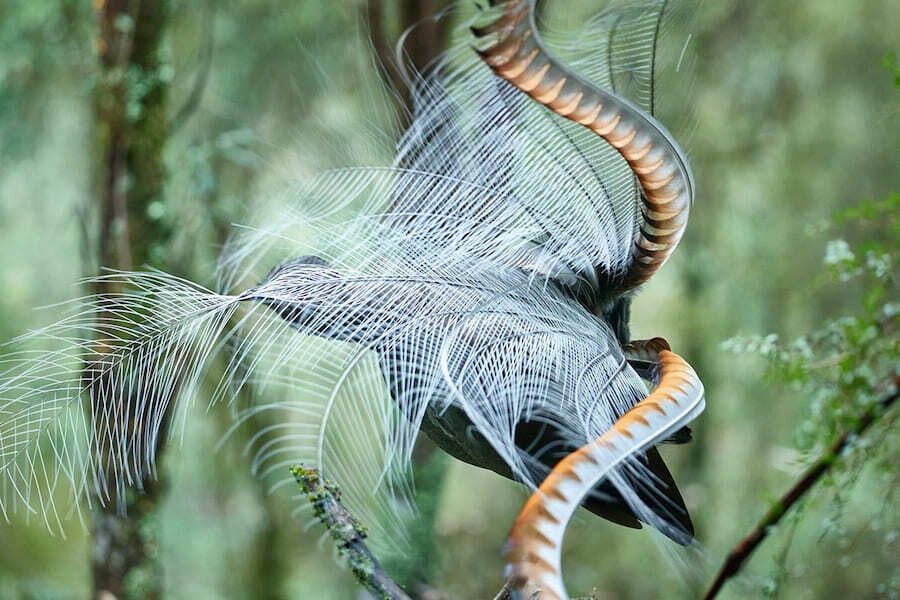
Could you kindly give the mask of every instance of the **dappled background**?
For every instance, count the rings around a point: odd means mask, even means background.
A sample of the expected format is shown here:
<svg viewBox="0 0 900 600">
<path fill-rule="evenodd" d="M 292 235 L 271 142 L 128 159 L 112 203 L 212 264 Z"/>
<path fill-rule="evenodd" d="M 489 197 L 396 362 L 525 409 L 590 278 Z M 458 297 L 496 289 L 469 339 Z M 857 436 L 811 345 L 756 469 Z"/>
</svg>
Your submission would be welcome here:
<svg viewBox="0 0 900 600">
<path fill-rule="evenodd" d="M 583 516 L 572 526 L 564 560 L 570 591 L 611 598 L 694 597 L 701 581 L 843 425 L 821 413 L 840 409 L 840 398 L 875 391 L 887 357 L 896 358 L 897 287 L 892 282 L 900 206 L 900 96 L 895 59 L 900 6 L 892 0 L 704 3 L 691 24 L 694 67 L 677 86 L 690 87 L 692 100 L 661 104 L 663 122 L 677 122 L 699 186 L 696 203 L 682 247 L 639 296 L 633 308 L 632 337 L 666 336 L 706 382 L 708 410 L 694 426 L 693 444 L 663 449 L 697 525 L 698 555 L 672 559 L 660 537 Z M 215 259 L 231 227 L 279 198 L 287 184 L 333 166 L 389 163 L 397 128 L 396 103 L 383 92 L 360 2 L 171 2 L 158 75 L 170 90 L 163 190 L 145 217 L 167 232 L 142 261 L 214 287 Z M 54 308 L 36 309 L 80 295 L 79 278 L 96 272 L 97 164 L 97 24 L 89 2 L 1 0 L 0 25 L 0 341 L 57 319 Z M 290 518 L 295 505 L 264 490 L 250 474 L 240 434 L 212 452 L 230 422 L 228 408 L 199 401 L 164 458 L 166 495 L 154 522 L 166 593 L 175 598 L 348 598 L 358 587 L 317 527 Z M 887 425 L 873 431 L 869 444 L 781 525 L 724 597 L 841 598 L 899 596 L 900 527 L 895 499 L 897 440 Z M 488 472 L 434 454 L 427 462 L 447 462 L 444 485 L 432 487 L 434 548 L 420 549 L 416 571 L 454 598 L 488 598 L 501 587 L 501 548 L 525 490 Z M 14 515 L 11 525 L 0 527 L 0 598 L 81 598 L 90 594 L 89 543 L 76 523 L 62 540 Z M 564 29 L 601 1 L 560 2 L 552 17 Z M 829 322 L 847 315 L 857 319 L 844 330 L 844 347 L 822 332 Z M 399 36 L 400 11 L 385 1 L 385 35 Z"/>
</svg>

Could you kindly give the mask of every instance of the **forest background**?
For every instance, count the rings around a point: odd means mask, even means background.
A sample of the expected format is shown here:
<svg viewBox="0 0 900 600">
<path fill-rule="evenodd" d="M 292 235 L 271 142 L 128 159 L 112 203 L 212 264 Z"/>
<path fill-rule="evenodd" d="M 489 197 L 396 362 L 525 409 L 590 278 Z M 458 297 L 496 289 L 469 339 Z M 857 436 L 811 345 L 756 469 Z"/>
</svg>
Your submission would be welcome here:
<svg viewBox="0 0 900 600">
<path fill-rule="evenodd" d="M 896 56 L 900 5 L 891 0 L 793 2 L 724 0 L 702 4 L 696 15 L 691 103 L 667 107 L 662 120 L 691 112 L 690 129 L 677 132 L 689 151 L 699 191 L 685 240 L 674 257 L 633 305 L 633 337 L 664 335 L 694 366 L 706 384 L 708 409 L 694 428 L 694 443 L 665 452 L 693 515 L 709 570 L 748 531 L 803 469 L 895 375 L 897 348 L 896 248 L 900 229 L 900 94 Z M 397 131 L 396 104 L 383 93 L 362 2 L 172 1 L 164 4 L 151 66 L 127 81 L 123 117 L 133 126 L 132 137 L 155 148 L 160 164 L 137 218 L 152 234 L 130 262 L 165 268 L 212 286 L 215 259 L 232 223 L 240 222 L 289 183 L 335 166 L 387 163 Z M 118 92 L 103 61 L 103 39 L 131 26 L 121 19 L 104 32 L 97 10 L 105 3 L 62 0 L 0 1 L 0 341 L 54 320 L 53 309 L 34 310 L 85 293 L 76 281 L 121 258 L 101 240 L 111 120 L 103 97 Z M 358 586 L 315 529 L 291 519 L 292 504 L 279 495 L 268 496 L 251 474 L 239 440 L 211 452 L 230 421 L 227 408 L 198 401 L 182 439 L 164 458 L 165 491 L 153 527 L 166 597 L 217 598 L 347 598 Z M 896 507 L 898 440 L 889 413 L 779 525 L 724 598 L 897 598 L 900 593 L 900 524 Z M 448 459 L 443 485 L 436 488 L 432 560 L 419 569 L 435 588 L 459 598 L 488 598 L 501 587 L 501 547 L 525 494 L 521 488 L 487 472 Z M 619 598 L 696 596 L 696 584 L 682 582 L 677 568 L 667 568 L 656 537 L 583 517 L 573 531 L 564 563 L 571 590 Z M 0 598 L 83 598 L 91 594 L 90 547 L 86 534 L 74 526 L 63 540 L 15 516 L 11 525 L 0 525 Z M 388 0 L 378 21 L 386 39 L 396 39 L 410 15 Z M 580 0 L 553 14 L 560 27 L 574 27 L 595 1 Z M 159 91 L 165 101 L 147 103 Z"/>
</svg>

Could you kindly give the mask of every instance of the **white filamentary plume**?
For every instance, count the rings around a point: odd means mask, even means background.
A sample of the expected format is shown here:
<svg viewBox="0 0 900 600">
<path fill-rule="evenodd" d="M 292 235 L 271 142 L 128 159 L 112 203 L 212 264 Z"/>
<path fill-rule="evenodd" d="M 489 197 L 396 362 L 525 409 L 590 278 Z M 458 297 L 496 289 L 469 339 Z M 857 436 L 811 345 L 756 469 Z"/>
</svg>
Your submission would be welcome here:
<svg viewBox="0 0 900 600">
<path fill-rule="evenodd" d="M 160 438 L 197 398 L 236 403 L 236 427 L 258 426 L 247 449 L 256 473 L 290 483 L 289 465 L 304 462 L 341 486 L 346 504 L 372 531 L 373 542 L 397 542 L 412 506 L 409 473 L 412 448 L 421 429 L 441 440 L 440 445 L 458 457 L 505 474 L 536 488 L 559 457 L 601 436 L 649 393 L 643 379 L 629 362 L 605 313 L 624 291 L 619 283 L 633 268 L 635 240 L 643 231 L 641 189 L 623 156 L 591 132 L 550 112 L 492 73 L 472 49 L 472 35 L 463 35 L 432 75 L 414 81 L 415 119 L 400 141 L 393 166 L 346 168 L 321 174 L 270 223 L 255 224 L 229 244 L 216 274 L 229 293 L 216 293 L 160 272 L 109 274 L 122 292 L 75 302 L 71 317 L 13 342 L 24 349 L 2 355 L 0 366 L 0 512 L 26 511 L 53 529 L 61 529 L 64 517 L 83 504 L 120 502 L 128 486 L 138 486 L 152 473 Z M 614 94 L 622 84 L 636 106 L 652 111 L 654 75 L 665 0 L 619 3 L 590 20 L 581 35 L 565 40 L 573 68 Z M 618 457 L 601 502 L 619 501 L 628 523 L 639 527 L 635 515 L 682 542 L 691 534 L 678 526 L 687 518 L 667 473 L 640 456 L 647 444 Z M 542 427 L 530 444 L 521 439 L 523 422 Z"/>
</svg>

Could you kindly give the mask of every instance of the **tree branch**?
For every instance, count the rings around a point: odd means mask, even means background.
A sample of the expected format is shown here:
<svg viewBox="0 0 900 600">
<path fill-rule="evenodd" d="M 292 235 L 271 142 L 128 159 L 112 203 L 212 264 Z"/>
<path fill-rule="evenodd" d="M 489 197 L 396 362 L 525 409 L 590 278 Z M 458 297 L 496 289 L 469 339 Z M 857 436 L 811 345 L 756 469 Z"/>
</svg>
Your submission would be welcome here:
<svg viewBox="0 0 900 600">
<path fill-rule="evenodd" d="M 855 426 L 841 434 L 827 451 L 808 467 L 798 481 L 772 506 L 753 530 L 741 540 L 727 556 L 716 577 L 704 596 L 704 600 L 711 600 L 716 597 L 728 580 L 738 573 L 747 560 L 782 518 L 833 466 L 851 441 L 862 434 L 883 415 L 887 412 L 900 395 L 900 377 L 894 377 L 893 381 L 894 391 L 864 412 Z"/>
<path fill-rule="evenodd" d="M 322 479 L 317 471 L 300 466 L 293 466 L 291 472 L 309 501 L 313 505 L 315 515 L 328 531 L 337 544 L 340 553 L 347 563 L 359 583 L 371 592 L 378 598 L 388 600 L 411 600 L 406 593 L 382 568 L 364 542 L 367 534 L 363 526 L 340 502 L 340 490 L 334 485 Z"/>
</svg>

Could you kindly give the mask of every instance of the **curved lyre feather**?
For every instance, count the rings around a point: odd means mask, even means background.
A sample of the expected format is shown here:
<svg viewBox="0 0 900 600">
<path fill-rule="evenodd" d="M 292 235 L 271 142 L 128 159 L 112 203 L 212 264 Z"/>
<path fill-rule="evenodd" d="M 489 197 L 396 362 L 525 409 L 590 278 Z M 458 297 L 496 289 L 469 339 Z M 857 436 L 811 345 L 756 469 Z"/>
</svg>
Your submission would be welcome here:
<svg viewBox="0 0 900 600">
<path fill-rule="evenodd" d="M 642 188 L 643 218 L 632 252 L 632 260 L 627 272 L 617 285 L 617 292 L 624 293 L 648 281 L 674 251 L 684 232 L 694 191 L 692 175 L 686 157 L 666 129 L 655 118 L 620 96 L 591 84 L 557 61 L 544 48 L 536 26 L 534 12 L 535 0 L 493 0 L 492 4 L 502 6 L 501 14 L 488 25 L 472 29 L 478 38 L 494 38 L 493 43 L 477 52 L 495 73 L 557 114 L 580 124 L 595 132 L 615 148 L 630 165 Z"/>
<path fill-rule="evenodd" d="M 561 551 L 567 524 L 582 501 L 610 472 L 629 458 L 657 443 L 696 417 L 704 408 L 703 385 L 689 364 L 670 350 L 667 343 L 659 337 L 647 342 L 633 344 L 630 349 L 639 354 L 641 359 L 650 359 L 659 365 L 659 383 L 652 393 L 616 421 L 612 428 L 595 440 L 569 455 L 557 465 L 527 502 L 520 513 L 510 534 L 505 553 L 507 562 L 506 575 L 514 589 L 525 592 L 525 597 L 532 598 L 535 591 L 541 599 L 568 599 L 561 573 Z"/>
</svg>

